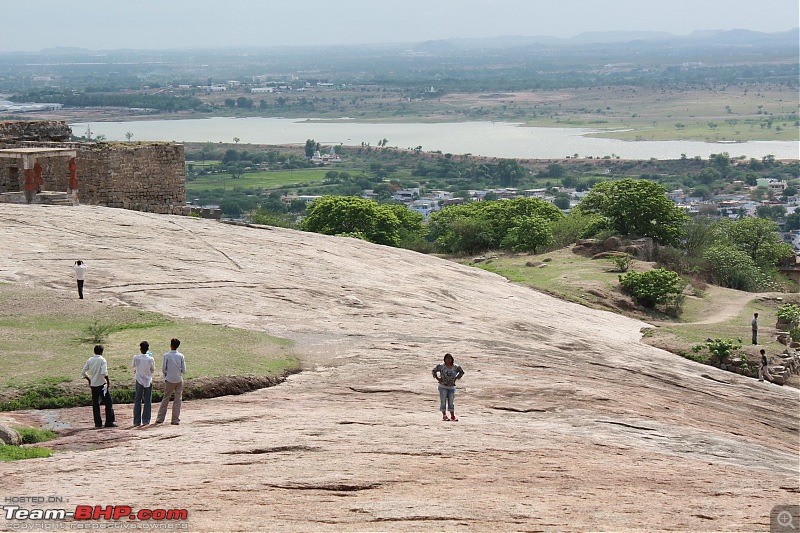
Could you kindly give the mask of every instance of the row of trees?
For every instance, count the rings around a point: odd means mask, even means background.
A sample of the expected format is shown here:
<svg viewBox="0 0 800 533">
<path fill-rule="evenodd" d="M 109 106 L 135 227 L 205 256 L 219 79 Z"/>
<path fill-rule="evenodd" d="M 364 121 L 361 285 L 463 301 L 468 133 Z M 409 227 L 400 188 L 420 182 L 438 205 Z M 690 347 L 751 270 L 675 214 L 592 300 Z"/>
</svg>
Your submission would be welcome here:
<svg viewBox="0 0 800 533">
<path fill-rule="evenodd" d="M 723 286 L 745 290 L 767 289 L 776 274 L 776 265 L 793 255 L 792 247 L 780 240 L 775 222 L 757 218 L 725 219 L 717 221 L 691 219 L 665 196 L 666 191 L 661 185 L 645 180 L 625 179 L 597 184 L 568 216 L 548 202 L 534 198 L 521 198 L 505 201 L 485 201 L 449 206 L 431 215 L 428 227 L 423 226 L 422 217 L 402 205 L 382 204 L 356 197 L 326 197 L 311 203 L 300 229 L 332 235 L 350 235 L 380 244 L 421 249 L 423 241 L 442 253 L 471 254 L 496 249 L 535 253 L 550 246 L 561 247 L 581 238 L 617 235 L 630 238 L 650 237 L 657 246 L 659 263 L 674 274 L 663 274 L 657 283 L 675 285 L 677 273 L 700 277 Z M 662 303 L 658 298 L 650 298 L 649 303 Z"/>
</svg>

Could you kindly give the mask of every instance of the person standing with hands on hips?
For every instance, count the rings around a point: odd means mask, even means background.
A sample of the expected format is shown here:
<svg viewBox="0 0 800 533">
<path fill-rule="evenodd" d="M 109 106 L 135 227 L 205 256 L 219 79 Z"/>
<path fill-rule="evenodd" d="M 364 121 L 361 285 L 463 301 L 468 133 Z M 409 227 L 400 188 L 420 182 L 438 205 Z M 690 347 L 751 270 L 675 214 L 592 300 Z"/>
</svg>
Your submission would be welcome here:
<svg viewBox="0 0 800 533">
<path fill-rule="evenodd" d="M 117 427 L 110 390 L 110 382 L 107 370 L 107 362 L 103 356 L 104 348 L 101 344 L 94 347 L 94 354 L 85 364 L 82 370 L 82 375 L 89 383 L 91 390 L 93 415 L 95 427 L 100 428 L 104 427 L 100 407 L 101 403 L 105 404 L 105 413 L 106 417 L 105 428 Z"/>
<path fill-rule="evenodd" d="M 433 377 L 439 382 L 440 408 L 443 417 L 442 421 L 458 421 L 454 411 L 454 399 L 456 388 L 455 382 L 464 375 L 463 369 L 458 365 L 454 364 L 454 357 L 448 352 L 444 357 L 444 363 L 436 366 L 432 371 Z M 446 412 L 449 409 L 451 417 L 448 418 Z"/>
</svg>

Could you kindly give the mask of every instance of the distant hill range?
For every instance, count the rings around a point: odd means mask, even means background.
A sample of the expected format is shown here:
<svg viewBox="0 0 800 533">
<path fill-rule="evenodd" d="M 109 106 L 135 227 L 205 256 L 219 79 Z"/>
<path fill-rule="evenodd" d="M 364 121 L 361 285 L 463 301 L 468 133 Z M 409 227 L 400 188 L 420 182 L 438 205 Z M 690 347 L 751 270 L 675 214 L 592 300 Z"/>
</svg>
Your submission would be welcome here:
<svg viewBox="0 0 800 533">
<path fill-rule="evenodd" d="M 549 36 L 505 36 L 489 38 L 457 38 L 422 42 L 414 48 L 421 51 L 435 51 L 498 48 L 533 47 L 556 47 L 579 46 L 597 44 L 628 44 L 637 42 L 645 44 L 683 46 L 688 45 L 694 46 L 701 45 L 713 46 L 728 45 L 765 45 L 792 46 L 800 49 L 800 27 L 783 32 L 767 33 L 742 29 L 726 30 L 700 30 L 687 35 L 675 35 L 667 32 L 653 31 L 625 31 L 585 32 L 570 38 L 561 38 Z"/>
</svg>

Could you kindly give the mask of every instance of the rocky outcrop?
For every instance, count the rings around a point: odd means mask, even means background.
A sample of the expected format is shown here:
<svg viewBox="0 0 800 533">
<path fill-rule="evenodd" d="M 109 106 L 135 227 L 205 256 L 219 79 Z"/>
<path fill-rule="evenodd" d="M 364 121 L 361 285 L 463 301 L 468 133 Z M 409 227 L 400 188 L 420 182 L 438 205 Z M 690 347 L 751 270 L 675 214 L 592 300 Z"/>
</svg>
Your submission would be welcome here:
<svg viewBox="0 0 800 533">
<path fill-rule="evenodd" d="M 7 445 L 13 445 L 18 446 L 22 444 L 22 438 L 20 434 L 15 430 L 11 428 L 4 425 L 0 424 L 0 442 Z"/>
</svg>

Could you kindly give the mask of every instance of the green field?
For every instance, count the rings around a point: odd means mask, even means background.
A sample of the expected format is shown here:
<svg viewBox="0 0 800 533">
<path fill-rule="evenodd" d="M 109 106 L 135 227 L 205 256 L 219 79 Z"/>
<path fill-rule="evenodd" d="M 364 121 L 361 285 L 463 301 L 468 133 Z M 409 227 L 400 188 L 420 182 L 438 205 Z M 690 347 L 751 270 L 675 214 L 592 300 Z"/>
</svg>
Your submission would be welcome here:
<svg viewBox="0 0 800 533">
<path fill-rule="evenodd" d="M 701 290 L 690 288 L 680 317 L 676 319 L 657 312 L 614 310 L 659 326 L 647 332 L 647 342 L 676 353 L 689 352 L 694 345 L 704 342 L 708 338 L 741 339 L 748 354 L 752 355 L 756 352 L 748 345 L 750 332 L 749 324 L 754 312 L 759 312 L 762 333 L 759 339 L 761 345 L 771 354 L 781 352 L 784 348 L 769 331 L 776 322 L 776 310 L 780 303 L 774 299 L 765 299 L 756 294 L 738 292 L 709 285 Z M 594 260 L 572 253 L 568 248 L 538 255 L 496 255 L 483 262 L 475 263 L 469 258 L 458 261 L 497 273 L 511 280 L 563 299 L 598 309 L 610 309 L 603 303 L 617 295 L 622 295 L 618 280 L 620 273 L 612 271 L 611 261 L 602 259 Z M 731 300 L 733 294 L 744 300 L 731 314 L 707 324 L 697 323 L 712 317 Z M 638 262 L 631 269 L 641 271 L 651 264 Z M 604 293 L 605 297 L 594 295 L 590 291 Z M 783 301 L 790 301 L 790 294 Z"/>
<path fill-rule="evenodd" d="M 197 177 L 187 182 L 187 197 L 191 197 L 192 193 L 208 189 L 219 189 L 232 190 L 236 188 L 269 189 L 275 189 L 289 187 L 302 187 L 321 184 L 330 168 L 314 168 L 306 169 L 266 171 L 242 174 L 239 178 L 235 179 L 228 173 L 215 173 Z"/>
<path fill-rule="evenodd" d="M 187 358 L 187 379 L 226 376 L 280 376 L 296 370 L 299 364 L 290 341 L 269 336 L 263 333 L 222 326 L 192 322 L 124 307 L 113 307 L 87 300 L 67 299 L 56 293 L 13 285 L 0 284 L 0 375 L 0 399 L 14 397 L 28 388 L 57 385 L 68 388 L 85 388 L 85 380 L 80 376 L 83 365 L 92 354 L 95 342 L 88 338 L 89 329 L 95 325 L 108 326 L 111 330 L 103 342 L 110 380 L 115 388 L 131 388 L 134 382 L 131 361 L 143 339 L 149 342 L 158 366 L 163 353 L 169 350 L 169 340 L 175 336 L 181 340 L 180 350 Z"/>
</svg>

